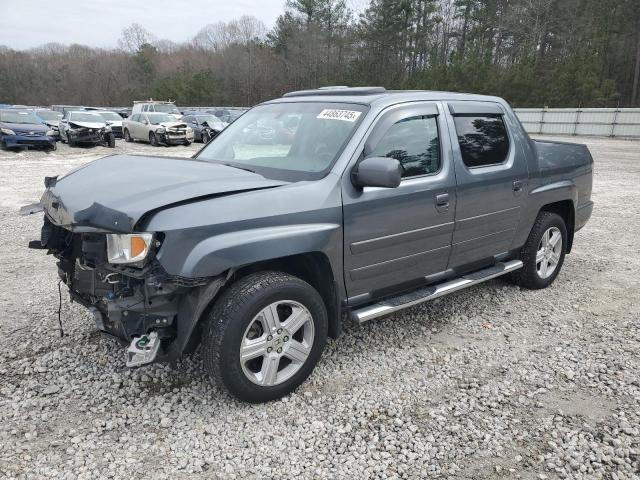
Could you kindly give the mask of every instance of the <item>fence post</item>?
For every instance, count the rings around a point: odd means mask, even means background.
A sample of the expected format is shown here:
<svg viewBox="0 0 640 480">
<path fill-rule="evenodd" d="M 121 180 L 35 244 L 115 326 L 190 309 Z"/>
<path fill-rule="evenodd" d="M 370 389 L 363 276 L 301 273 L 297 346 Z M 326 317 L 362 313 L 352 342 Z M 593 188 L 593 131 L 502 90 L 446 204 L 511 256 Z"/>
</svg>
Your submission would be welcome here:
<svg viewBox="0 0 640 480">
<path fill-rule="evenodd" d="M 577 129 L 580 122 L 581 108 L 582 107 L 578 107 L 576 111 L 576 117 L 574 125 L 573 134 L 571 135 L 576 136 L 577 134 Z"/>
<path fill-rule="evenodd" d="M 610 137 L 614 137 L 615 135 L 615 127 L 617 122 L 618 116 L 619 110 L 620 112 L 619 106 L 619 102 L 614 112 L 614 117 L 612 123 Z"/>
<path fill-rule="evenodd" d="M 540 123 L 540 128 L 539 133 L 542 134 L 543 134 L 544 119 L 545 113 L 547 109 L 547 106 L 544 106 L 542 109 Z"/>
</svg>

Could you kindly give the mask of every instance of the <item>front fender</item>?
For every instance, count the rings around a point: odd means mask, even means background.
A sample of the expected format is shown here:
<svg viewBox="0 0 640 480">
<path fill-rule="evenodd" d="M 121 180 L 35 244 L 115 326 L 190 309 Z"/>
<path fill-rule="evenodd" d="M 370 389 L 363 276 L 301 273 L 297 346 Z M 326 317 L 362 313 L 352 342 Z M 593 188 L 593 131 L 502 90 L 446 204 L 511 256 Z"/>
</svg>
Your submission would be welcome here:
<svg viewBox="0 0 640 480">
<path fill-rule="evenodd" d="M 236 268 L 262 261 L 293 255 L 317 251 L 327 253 L 340 243 L 340 225 L 331 223 L 321 223 L 317 224 L 299 224 L 256 228 L 220 234 L 203 240 L 197 244 L 188 254 L 179 275 L 186 277 L 209 277 L 217 275 L 232 268 Z"/>
</svg>

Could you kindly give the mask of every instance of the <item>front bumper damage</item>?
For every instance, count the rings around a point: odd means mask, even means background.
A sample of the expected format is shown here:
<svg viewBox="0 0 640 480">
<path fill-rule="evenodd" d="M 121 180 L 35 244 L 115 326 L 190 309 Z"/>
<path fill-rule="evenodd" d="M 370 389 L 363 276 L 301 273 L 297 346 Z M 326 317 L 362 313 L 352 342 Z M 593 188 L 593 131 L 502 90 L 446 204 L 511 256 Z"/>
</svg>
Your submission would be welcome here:
<svg viewBox="0 0 640 480">
<path fill-rule="evenodd" d="M 45 249 L 56 257 L 59 277 L 67 285 L 71 300 L 84 306 L 91 312 L 97 328 L 104 333 L 130 346 L 127 353 L 127 366 L 138 366 L 153 362 L 174 361 L 179 357 L 197 346 L 198 337 L 192 338 L 198 322 L 208 303 L 215 295 L 224 282 L 224 278 L 186 278 L 169 275 L 152 255 L 144 265 L 138 267 L 108 264 L 106 260 L 106 233 L 91 231 L 80 232 L 69 230 L 53 223 L 46 215 L 40 240 L 30 242 L 30 248 Z"/>
<path fill-rule="evenodd" d="M 72 141 L 77 143 L 86 144 L 98 144 L 104 142 L 104 131 L 101 129 L 94 129 L 82 127 L 72 128 L 67 131 L 68 138 Z"/>
<path fill-rule="evenodd" d="M 187 131 L 186 126 L 180 127 L 167 128 L 162 131 L 156 131 L 156 134 L 160 143 L 168 145 L 175 145 L 179 144 L 192 143 L 194 140 L 194 135 L 193 131 Z"/>
</svg>

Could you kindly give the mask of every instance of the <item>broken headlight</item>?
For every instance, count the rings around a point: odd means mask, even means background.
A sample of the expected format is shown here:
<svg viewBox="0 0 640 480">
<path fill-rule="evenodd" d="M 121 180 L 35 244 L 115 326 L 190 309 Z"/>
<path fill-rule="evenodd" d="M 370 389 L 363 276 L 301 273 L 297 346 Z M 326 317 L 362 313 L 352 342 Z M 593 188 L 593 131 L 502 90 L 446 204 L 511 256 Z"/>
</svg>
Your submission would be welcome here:
<svg viewBox="0 0 640 480">
<path fill-rule="evenodd" d="M 116 264 L 122 264 L 137 263 L 142 261 L 146 258 L 153 240 L 153 233 L 137 233 L 135 234 L 107 234 L 107 258 L 109 263 Z"/>
</svg>

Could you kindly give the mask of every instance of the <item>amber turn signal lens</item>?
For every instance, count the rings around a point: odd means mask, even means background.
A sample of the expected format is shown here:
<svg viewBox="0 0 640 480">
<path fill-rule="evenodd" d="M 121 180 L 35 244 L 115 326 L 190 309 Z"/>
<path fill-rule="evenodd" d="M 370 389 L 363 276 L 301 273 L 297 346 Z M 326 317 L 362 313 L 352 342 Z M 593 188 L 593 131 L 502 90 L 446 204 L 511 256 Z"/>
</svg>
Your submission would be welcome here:
<svg viewBox="0 0 640 480">
<path fill-rule="evenodd" d="M 137 257 L 144 252 L 147 247 L 145 242 L 143 238 L 136 236 L 131 236 L 131 257 L 133 258 Z"/>
</svg>

